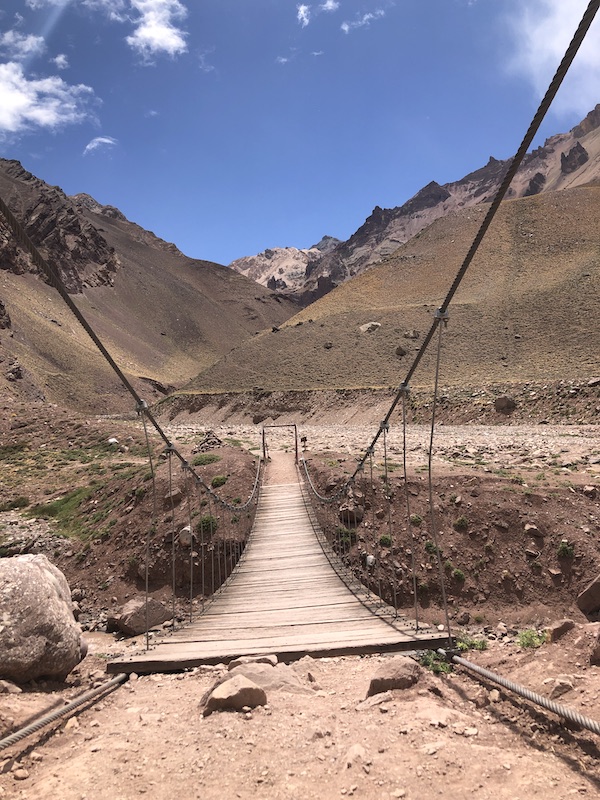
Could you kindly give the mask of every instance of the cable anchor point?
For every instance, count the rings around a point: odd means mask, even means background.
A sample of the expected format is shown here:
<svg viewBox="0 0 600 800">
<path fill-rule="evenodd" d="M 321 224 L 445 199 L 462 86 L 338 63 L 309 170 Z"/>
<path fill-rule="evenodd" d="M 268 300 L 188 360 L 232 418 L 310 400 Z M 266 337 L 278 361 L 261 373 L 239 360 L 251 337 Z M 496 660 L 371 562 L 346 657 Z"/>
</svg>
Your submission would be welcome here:
<svg viewBox="0 0 600 800">
<path fill-rule="evenodd" d="M 136 410 L 137 414 L 139 414 L 143 413 L 148 410 L 149 407 L 147 401 L 140 399 L 139 403 L 136 406 Z"/>
<path fill-rule="evenodd" d="M 449 318 L 449 313 L 446 309 L 444 312 L 441 308 L 437 308 L 433 317 L 437 320 L 443 321 L 445 327 L 447 327 L 448 322 Z"/>
<path fill-rule="evenodd" d="M 380 430 L 383 431 L 388 432 L 389 430 L 389 422 L 388 420 L 384 420 L 380 422 Z"/>
</svg>

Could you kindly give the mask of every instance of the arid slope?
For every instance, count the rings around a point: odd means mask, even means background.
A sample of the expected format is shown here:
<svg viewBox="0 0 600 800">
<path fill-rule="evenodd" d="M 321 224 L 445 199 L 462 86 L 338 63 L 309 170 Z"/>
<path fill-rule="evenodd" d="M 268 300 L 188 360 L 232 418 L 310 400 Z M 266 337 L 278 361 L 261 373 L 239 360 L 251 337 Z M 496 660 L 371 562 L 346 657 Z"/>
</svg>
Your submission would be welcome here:
<svg viewBox="0 0 600 800">
<path fill-rule="evenodd" d="M 504 202 L 450 308 L 450 321 L 444 336 L 442 381 L 447 385 L 475 386 L 480 383 L 590 377 L 598 371 L 597 355 L 600 342 L 597 312 L 600 295 L 600 187 L 590 186 Z M 279 331 L 265 332 L 240 346 L 189 384 L 189 390 L 286 389 L 393 386 L 401 381 L 455 275 L 488 208 L 484 204 L 440 219 L 399 249 L 382 264 L 349 281 L 286 322 Z M 431 379 L 432 357 L 428 356 L 415 376 L 414 385 L 426 385 Z M 370 333 L 362 333 L 359 327 L 373 321 L 382 326 Z M 407 352 L 398 356 L 399 346 Z"/>
<path fill-rule="evenodd" d="M 100 206 L 86 196 L 70 198 L 27 173 L 17 162 L 1 161 L 0 166 L 0 192 L 44 255 L 57 266 L 79 306 L 125 373 L 134 381 L 142 395 L 153 400 L 171 384 L 181 383 L 260 330 L 282 322 L 296 310 L 290 302 L 223 266 L 187 258 L 175 247 L 125 219 L 116 209 Z M 16 244 L 2 219 L 0 227 L 0 299 L 5 307 L 4 323 L 0 322 L 0 387 L 9 396 L 41 397 L 84 410 L 118 410 L 130 403 L 117 380 L 54 289 L 48 287 Z"/>
</svg>

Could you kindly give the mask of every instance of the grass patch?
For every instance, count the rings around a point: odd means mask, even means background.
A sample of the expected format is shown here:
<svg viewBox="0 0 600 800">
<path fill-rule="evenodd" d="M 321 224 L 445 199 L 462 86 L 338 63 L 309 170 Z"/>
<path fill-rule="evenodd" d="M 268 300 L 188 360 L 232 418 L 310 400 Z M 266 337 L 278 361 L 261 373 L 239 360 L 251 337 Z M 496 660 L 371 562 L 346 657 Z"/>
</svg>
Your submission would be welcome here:
<svg viewBox="0 0 600 800">
<path fill-rule="evenodd" d="M 94 490 L 89 487 L 81 487 L 49 503 L 44 503 L 33 506 L 28 512 L 29 516 L 47 519 L 54 519 L 58 524 L 59 531 L 66 536 L 74 536 L 80 538 L 84 538 L 89 535 L 89 530 L 86 529 L 78 518 L 78 512 L 82 504 L 92 496 Z"/>
<path fill-rule="evenodd" d="M 0 504 L 0 512 L 3 512 L 27 507 L 30 503 L 29 498 L 22 496 L 18 496 L 18 497 Z"/>
<path fill-rule="evenodd" d="M 200 453 L 193 457 L 192 464 L 194 466 L 203 466 L 220 461 L 222 456 L 210 453 Z"/>
<path fill-rule="evenodd" d="M 474 638 L 467 635 L 463 635 L 458 637 L 457 638 L 456 643 L 457 649 L 461 652 L 465 652 L 469 650 L 485 651 L 488 647 L 487 640 L 483 639 Z"/>
<path fill-rule="evenodd" d="M 384 534 L 380 536 L 379 542 L 381 546 L 386 547 L 390 547 L 392 543 L 392 541 L 391 536 L 387 534 Z"/>
<path fill-rule="evenodd" d="M 218 475 L 212 478 L 211 483 L 211 488 L 218 488 L 222 486 L 227 482 L 228 476 Z"/>
<path fill-rule="evenodd" d="M 519 645 L 522 649 L 537 649 L 547 641 L 547 637 L 545 633 L 540 633 L 533 629 L 526 629 L 518 634 L 517 640 Z"/>
</svg>

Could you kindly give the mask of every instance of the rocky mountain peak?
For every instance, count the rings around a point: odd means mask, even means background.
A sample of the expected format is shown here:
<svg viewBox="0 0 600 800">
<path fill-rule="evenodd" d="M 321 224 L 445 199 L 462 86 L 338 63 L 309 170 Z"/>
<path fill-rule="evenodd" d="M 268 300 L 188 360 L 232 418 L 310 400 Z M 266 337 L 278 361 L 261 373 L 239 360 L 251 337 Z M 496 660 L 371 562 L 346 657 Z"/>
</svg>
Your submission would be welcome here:
<svg viewBox="0 0 600 800">
<path fill-rule="evenodd" d="M 76 206 L 86 208 L 94 213 L 102 215 L 113 219 L 117 219 L 123 221 L 128 221 L 125 216 L 120 210 L 113 206 L 109 205 L 102 205 L 89 195 L 85 193 L 79 193 L 70 197 Z"/>
<path fill-rule="evenodd" d="M 572 133 L 575 138 L 581 138 L 592 131 L 600 127 L 600 104 L 597 104 L 593 110 L 588 113 L 584 120 L 572 129 Z"/>
</svg>

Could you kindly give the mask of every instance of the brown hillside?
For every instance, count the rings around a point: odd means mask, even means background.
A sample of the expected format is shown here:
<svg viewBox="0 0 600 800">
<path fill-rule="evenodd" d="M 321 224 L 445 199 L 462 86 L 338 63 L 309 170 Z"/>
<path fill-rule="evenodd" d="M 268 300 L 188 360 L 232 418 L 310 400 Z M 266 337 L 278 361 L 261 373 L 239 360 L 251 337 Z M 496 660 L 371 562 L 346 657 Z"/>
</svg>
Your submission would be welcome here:
<svg viewBox="0 0 600 800">
<path fill-rule="evenodd" d="M 600 292 L 600 187 L 591 186 L 504 202 L 450 308 L 450 321 L 444 341 L 443 378 L 444 384 L 474 386 L 482 382 L 544 380 L 588 377 L 597 372 L 600 337 L 597 315 Z M 190 390 L 231 390 L 260 386 L 266 389 L 293 389 L 397 385 L 403 378 L 479 226 L 488 206 L 478 206 L 441 218 L 396 251 L 390 259 L 341 286 L 294 317 L 276 332 L 265 332 L 235 349 L 188 385 Z M 432 361 L 428 356 L 412 381 L 415 386 L 430 382 Z M 382 326 L 371 333 L 360 333 L 361 324 L 378 322 Z M 395 355 L 399 345 L 408 352 L 403 356 Z M 420 338 L 407 338 L 405 334 L 414 330 Z"/>
<path fill-rule="evenodd" d="M 291 303 L 225 267 L 184 257 L 176 248 L 125 219 L 116 209 L 99 206 L 89 199 L 71 198 L 33 177 L 14 162 L 0 162 L 0 192 L 45 256 L 58 266 L 76 302 L 125 373 L 135 382 L 141 394 L 150 400 L 206 368 L 232 348 L 260 330 L 282 322 L 296 310 Z M 8 396 L 35 396 L 84 410 L 117 411 L 133 403 L 56 292 L 42 281 L 0 220 L 0 299 L 5 306 L 4 330 L 0 331 L 0 386 Z"/>
</svg>

